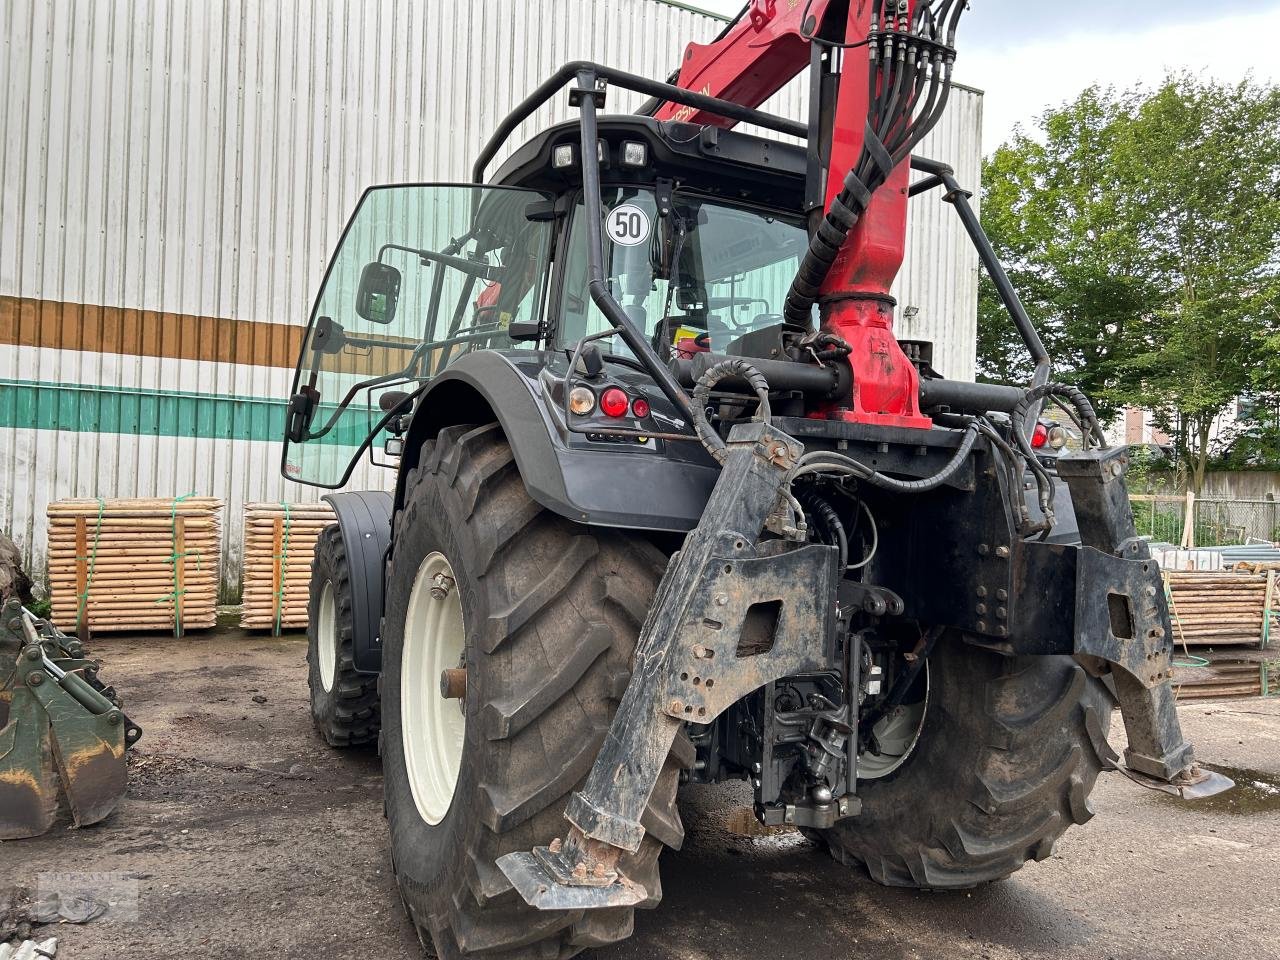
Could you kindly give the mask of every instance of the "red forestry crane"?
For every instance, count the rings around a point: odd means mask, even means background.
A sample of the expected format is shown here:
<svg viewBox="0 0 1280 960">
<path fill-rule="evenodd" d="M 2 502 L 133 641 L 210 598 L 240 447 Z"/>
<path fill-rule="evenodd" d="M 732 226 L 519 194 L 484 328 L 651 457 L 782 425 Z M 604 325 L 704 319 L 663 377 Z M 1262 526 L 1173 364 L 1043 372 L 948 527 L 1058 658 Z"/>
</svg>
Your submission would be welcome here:
<svg viewBox="0 0 1280 960">
<path fill-rule="evenodd" d="M 869 424 L 929 428 L 931 421 L 919 411 L 919 376 L 894 336 L 891 286 L 904 260 L 910 150 L 941 115 L 949 87 L 955 27 L 966 0 L 944 3 L 934 10 L 913 0 L 754 0 L 714 43 L 688 45 L 677 83 L 682 88 L 755 108 L 821 57 L 823 69 L 812 99 L 823 139 L 814 158 L 825 189 L 809 200 L 816 217 L 830 210 L 819 228 L 807 267 L 817 290 L 793 290 L 787 318 L 808 324 L 813 302 L 819 304 L 822 329 L 848 343 L 854 378 L 853 397 L 815 414 Z M 736 121 L 689 107 L 664 102 L 654 114 L 658 117 L 730 128 Z M 873 56 L 895 59 L 881 68 L 878 89 L 867 83 Z M 853 218 L 852 230 L 841 227 Z"/>
</svg>

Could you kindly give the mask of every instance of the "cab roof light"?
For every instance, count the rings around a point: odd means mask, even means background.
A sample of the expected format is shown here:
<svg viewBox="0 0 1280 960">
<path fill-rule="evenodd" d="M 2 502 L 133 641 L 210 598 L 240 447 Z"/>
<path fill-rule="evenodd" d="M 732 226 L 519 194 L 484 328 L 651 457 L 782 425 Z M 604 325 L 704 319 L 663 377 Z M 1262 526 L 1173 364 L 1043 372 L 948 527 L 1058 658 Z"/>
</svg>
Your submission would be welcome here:
<svg viewBox="0 0 1280 960">
<path fill-rule="evenodd" d="M 621 157 L 622 166 L 637 168 L 646 166 L 648 159 L 647 143 L 635 141 L 627 141 L 622 144 Z"/>
<path fill-rule="evenodd" d="M 552 158 L 552 166 L 556 169 L 563 169 L 571 167 L 576 163 L 576 151 L 573 144 L 566 143 L 558 145 L 553 149 Z"/>
</svg>

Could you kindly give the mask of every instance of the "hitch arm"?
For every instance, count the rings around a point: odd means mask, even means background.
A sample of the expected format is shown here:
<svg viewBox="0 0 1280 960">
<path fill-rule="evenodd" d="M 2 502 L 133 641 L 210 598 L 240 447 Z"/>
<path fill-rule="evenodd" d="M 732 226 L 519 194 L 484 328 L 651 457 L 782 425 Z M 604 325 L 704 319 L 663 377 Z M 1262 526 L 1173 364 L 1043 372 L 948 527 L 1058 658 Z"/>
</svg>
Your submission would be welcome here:
<svg viewBox="0 0 1280 960">
<path fill-rule="evenodd" d="M 1110 667 L 1128 739 L 1123 772 L 1136 782 L 1190 799 L 1212 795 L 1232 787 L 1231 780 L 1195 765 L 1192 747 L 1181 731 L 1172 686 L 1172 630 L 1160 573 L 1146 542 L 1138 539 L 1124 476 L 1128 461 L 1126 448 L 1077 452 L 1060 458 L 1056 467 L 1070 489 L 1084 547 L 1079 552 L 1075 625 L 1077 658 L 1096 675 Z M 1097 596 L 1096 584 L 1106 584 L 1106 597 Z"/>
<path fill-rule="evenodd" d="M 835 589 L 840 576 L 836 548 L 823 545 L 789 546 L 782 540 L 758 542 L 803 447 L 771 426 L 755 422 L 736 426 L 729 439 L 724 467 L 698 527 L 689 535 L 664 575 L 638 641 L 635 671 L 584 787 L 572 797 L 564 814 L 570 825 L 567 837 L 531 851 L 506 854 L 496 862 L 525 900 L 539 909 L 584 909 L 634 905 L 649 893 L 618 869 L 622 854 L 638 850 L 646 833 L 640 821 L 677 733 L 685 722 L 708 724 L 737 700 L 774 679 L 819 668 L 835 617 Z"/>
</svg>

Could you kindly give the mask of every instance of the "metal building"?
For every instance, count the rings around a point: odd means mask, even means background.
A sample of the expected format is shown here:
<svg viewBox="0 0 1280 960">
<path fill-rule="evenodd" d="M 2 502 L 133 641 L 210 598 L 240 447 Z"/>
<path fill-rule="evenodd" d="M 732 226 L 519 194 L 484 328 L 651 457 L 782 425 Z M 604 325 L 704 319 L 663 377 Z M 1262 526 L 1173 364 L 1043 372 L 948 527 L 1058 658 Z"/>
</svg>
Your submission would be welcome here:
<svg viewBox="0 0 1280 960">
<path fill-rule="evenodd" d="M 310 305 L 332 247 L 363 187 L 378 182 L 467 179 L 470 159 L 509 108 L 565 60 L 592 59 L 657 78 L 668 76 L 689 40 L 707 41 L 723 28 L 722 20 L 660 0 L 480 0 L 467 4 L 354 0 L 5 0 L 0 31 L 0 527 L 12 533 L 37 572 L 43 568 L 45 506 L 63 497 L 176 496 L 195 491 L 227 499 L 224 596 L 236 595 L 243 503 L 258 500 L 314 501 L 317 491 L 285 482 L 278 470 L 284 401 Z M 974 374 L 978 263 L 953 214 L 934 193 L 915 203 L 907 264 L 900 280 L 901 336 L 939 341 L 935 365 L 953 379 Z M 922 152 L 955 165 L 962 181 L 978 186 L 982 95 L 958 88 L 947 117 Z M 805 117 L 804 85 L 795 83 L 768 106 L 791 117 Z M 563 102 L 528 121 L 513 142 L 568 114 Z M 615 90 L 608 109 L 632 111 L 640 99 Z M 382 470 L 358 470 L 352 485 L 384 485 Z"/>
</svg>

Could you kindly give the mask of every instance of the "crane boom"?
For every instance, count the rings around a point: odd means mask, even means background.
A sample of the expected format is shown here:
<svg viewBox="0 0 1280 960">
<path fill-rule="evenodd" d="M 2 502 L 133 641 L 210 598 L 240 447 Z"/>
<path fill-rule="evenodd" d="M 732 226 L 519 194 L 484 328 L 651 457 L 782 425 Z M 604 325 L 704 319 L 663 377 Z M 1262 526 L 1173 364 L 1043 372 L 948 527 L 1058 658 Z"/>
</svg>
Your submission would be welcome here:
<svg viewBox="0 0 1280 960">
<path fill-rule="evenodd" d="M 682 88 L 752 107 L 758 106 L 807 68 L 815 72 L 809 142 L 819 161 L 811 167 L 810 195 L 826 219 L 814 217 L 812 249 L 792 290 L 787 320 L 809 324 L 813 303 L 818 304 L 821 330 L 848 346 L 853 378 L 852 394 L 814 415 L 893 427 L 928 428 L 932 422 L 919 411 L 919 375 L 893 334 L 894 302 L 890 292 L 905 255 L 910 150 L 940 116 L 949 86 L 954 27 L 965 0 L 754 0 L 717 41 L 688 45 L 677 83 Z M 664 103 L 656 111 L 657 118 L 728 127 L 735 121 L 686 106 Z"/>
</svg>

